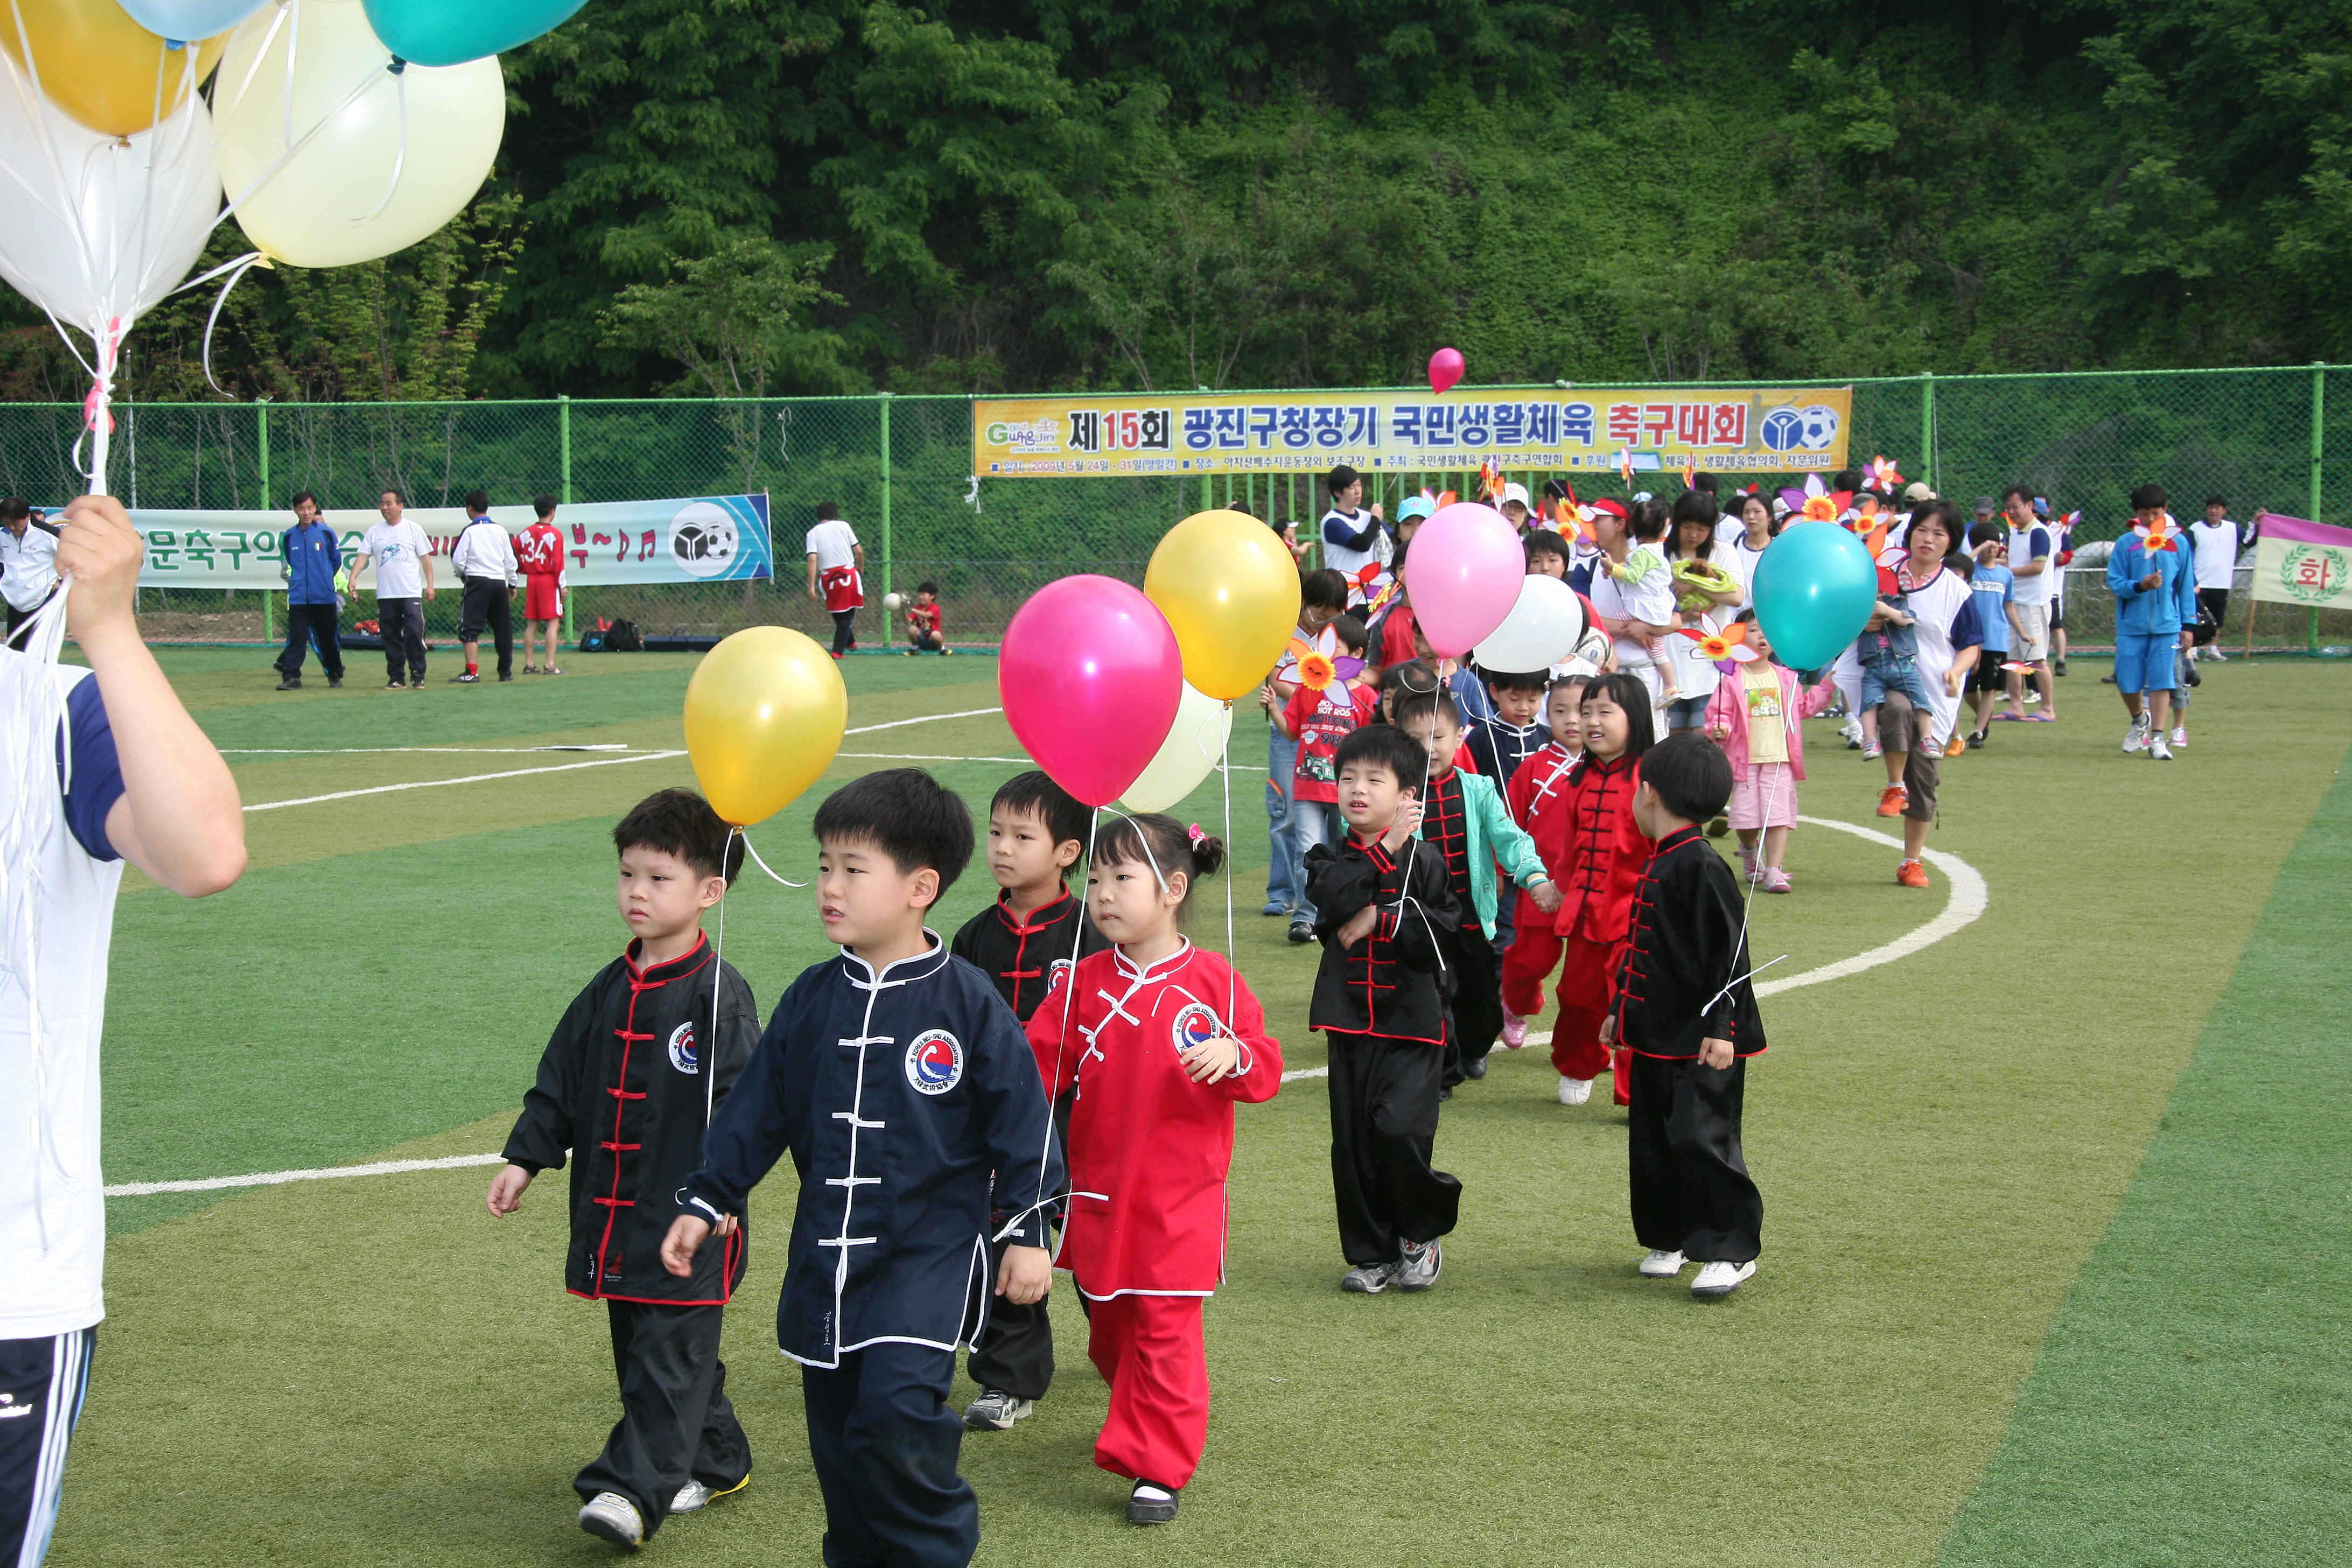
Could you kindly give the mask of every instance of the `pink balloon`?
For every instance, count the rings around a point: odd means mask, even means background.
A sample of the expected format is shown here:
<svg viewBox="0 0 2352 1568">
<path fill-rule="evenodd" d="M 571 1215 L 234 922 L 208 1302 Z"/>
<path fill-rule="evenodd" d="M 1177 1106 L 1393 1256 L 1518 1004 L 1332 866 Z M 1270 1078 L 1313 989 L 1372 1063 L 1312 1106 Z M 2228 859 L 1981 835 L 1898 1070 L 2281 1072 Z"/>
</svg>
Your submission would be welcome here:
<svg viewBox="0 0 2352 1568">
<path fill-rule="evenodd" d="M 1125 793 L 1156 755 L 1175 719 L 1181 695 L 1181 657 L 1174 633 L 1161 612 L 1139 588 L 1098 574 L 1057 579 L 1033 595 L 1013 617 L 1003 640 L 999 666 L 1000 692 L 1006 719 L 1019 742 L 1041 768 L 1083 804 L 1101 807 Z"/>
<path fill-rule="evenodd" d="M 1465 371 L 1465 362 L 1459 351 L 1450 346 L 1436 351 L 1430 359 L 1428 368 L 1429 382 L 1433 395 L 1443 395 L 1461 380 Z"/>
<path fill-rule="evenodd" d="M 1436 654 L 1460 658 L 1503 624 L 1517 604 L 1527 570 L 1523 547 L 1511 525 L 1493 508 L 1475 502 L 1459 502 L 1442 508 L 1423 522 L 1412 539 L 1404 568 L 1405 584 L 1415 619 Z"/>
</svg>

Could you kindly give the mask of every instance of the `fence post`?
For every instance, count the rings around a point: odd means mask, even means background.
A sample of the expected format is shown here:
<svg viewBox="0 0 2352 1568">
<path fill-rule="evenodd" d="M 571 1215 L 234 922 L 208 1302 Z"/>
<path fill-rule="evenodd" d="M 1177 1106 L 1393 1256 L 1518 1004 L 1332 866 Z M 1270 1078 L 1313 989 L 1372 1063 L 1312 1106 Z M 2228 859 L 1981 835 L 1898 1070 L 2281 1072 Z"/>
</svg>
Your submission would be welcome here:
<svg viewBox="0 0 2352 1568">
<path fill-rule="evenodd" d="M 256 398 L 258 474 L 262 506 L 265 510 L 271 509 L 268 409 L 269 398 L 265 395 Z M 276 641 L 273 591 L 264 588 L 261 592 L 265 642 Z"/>
<path fill-rule="evenodd" d="M 572 500 L 571 475 L 571 440 L 569 395 L 558 395 L 559 455 L 559 500 L 568 505 Z M 563 613 L 561 635 L 562 643 L 574 644 L 573 595 L 565 595 L 562 599 Z"/>
<path fill-rule="evenodd" d="M 2309 479 L 2309 505 L 2311 521 L 2320 521 L 2323 497 L 2325 362 L 2312 362 L 2312 416 Z M 2315 605 L 2309 612 L 2307 621 L 2307 647 L 2315 653 L 2318 646 L 2317 621 L 2318 611 Z"/>
<path fill-rule="evenodd" d="M 1935 392 L 1933 372 L 1922 372 L 1921 437 L 1922 476 L 1930 488 L 1941 491 L 1937 478 L 1935 447 Z"/>
<path fill-rule="evenodd" d="M 883 587 L 886 599 L 893 590 L 894 560 L 891 517 L 890 392 L 885 391 L 877 394 L 879 415 L 880 496 L 882 545 Z"/>
</svg>

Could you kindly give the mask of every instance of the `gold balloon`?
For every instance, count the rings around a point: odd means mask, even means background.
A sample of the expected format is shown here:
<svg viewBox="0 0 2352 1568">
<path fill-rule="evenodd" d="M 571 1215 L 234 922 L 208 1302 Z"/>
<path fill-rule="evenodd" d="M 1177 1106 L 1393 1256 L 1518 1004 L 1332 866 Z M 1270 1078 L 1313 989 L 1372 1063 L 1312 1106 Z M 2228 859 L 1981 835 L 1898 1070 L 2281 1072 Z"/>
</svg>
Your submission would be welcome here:
<svg viewBox="0 0 2352 1568">
<path fill-rule="evenodd" d="M 1300 575 L 1286 544 L 1268 525 L 1245 514 L 1222 510 L 1197 513 L 1181 521 L 1163 537 L 1148 565 L 1144 591 L 1167 617 L 1179 641 L 1185 681 L 1204 695 L 1228 701 L 1245 696 L 1268 676 L 1295 632 L 1301 605 Z"/>
<path fill-rule="evenodd" d="M 20 68 L 25 66 L 24 42 L 28 39 L 42 93 L 68 115 L 92 130 L 122 137 L 151 129 L 162 115 L 168 117 L 184 100 L 189 85 L 210 76 L 226 46 L 227 33 L 194 44 L 194 78 L 188 75 L 189 49 L 168 50 L 163 39 L 142 27 L 112 0 L 14 0 L 14 14 L 0 17 L 0 43 Z M 20 40 L 15 24 L 21 16 L 25 39 Z"/>
<path fill-rule="evenodd" d="M 832 763 L 845 731 L 846 693 L 838 668 L 826 651 L 800 631 L 773 626 L 749 628 L 724 638 L 698 665 L 685 698 L 684 724 L 688 752 L 701 790 L 721 819 L 739 827 L 766 820 L 802 794 Z"/>
</svg>

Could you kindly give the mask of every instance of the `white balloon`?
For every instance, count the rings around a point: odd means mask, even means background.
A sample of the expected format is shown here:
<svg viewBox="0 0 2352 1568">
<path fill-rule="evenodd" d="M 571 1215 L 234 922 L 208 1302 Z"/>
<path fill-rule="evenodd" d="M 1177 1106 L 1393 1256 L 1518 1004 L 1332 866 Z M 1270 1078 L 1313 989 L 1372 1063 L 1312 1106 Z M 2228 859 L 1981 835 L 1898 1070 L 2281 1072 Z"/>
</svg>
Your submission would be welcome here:
<svg viewBox="0 0 2352 1568">
<path fill-rule="evenodd" d="M 232 37 L 215 81 L 220 174 L 240 226 L 257 248 L 296 266 L 320 268 L 373 259 L 411 246 L 443 226 L 470 202 L 490 168 L 502 137 L 505 106 L 502 74 L 495 57 L 446 68 L 390 68 L 394 57 L 369 26 L 361 0 L 281 0 L 244 21 Z"/>
<path fill-rule="evenodd" d="M 33 95 L 22 78 L 0 81 L 0 277 L 60 320 L 102 337 L 116 320 L 125 327 L 182 281 L 198 257 L 220 212 L 221 188 L 212 155 L 210 115 L 196 95 L 153 130 L 120 139 L 89 130 Z"/>
<path fill-rule="evenodd" d="M 1128 810 L 1138 813 L 1164 811 L 1187 797 L 1215 766 L 1229 742 L 1232 713 L 1223 702 L 1203 694 L 1187 683 L 1182 686 L 1178 712 L 1157 753 L 1119 801 Z"/>
<path fill-rule="evenodd" d="M 1586 627 L 1582 605 L 1574 590 L 1563 580 L 1542 574 L 1530 574 L 1525 578 L 1517 600 L 1504 622 L 1474 650 L 1474 659 L 1481 668 L 1502 672 L 1522 672 L 1546 669 L 1569 657 Z"/>
</svg>

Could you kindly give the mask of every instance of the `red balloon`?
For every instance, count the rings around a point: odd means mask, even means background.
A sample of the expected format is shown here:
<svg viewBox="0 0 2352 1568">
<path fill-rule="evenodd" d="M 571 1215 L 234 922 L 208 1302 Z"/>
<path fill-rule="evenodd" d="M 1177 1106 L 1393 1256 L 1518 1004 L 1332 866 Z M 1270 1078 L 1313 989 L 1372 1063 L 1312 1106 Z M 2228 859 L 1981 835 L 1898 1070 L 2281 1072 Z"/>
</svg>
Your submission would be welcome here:
<svg viewBox="0 0 2352 1568">
<path fill-rule="evenodd" d="M 1459 351 L 1450 346 L 1435 351 L 1429 361 L 1428 378 L 1433 395 L 1443 395 L 1461 380 L 1465 371 L 1465 362 Z"/>
<path fill-rule="evenodd" d="M 1054 581 L 1031 596 L 1013 616 L 1004 635 L 999 663 L 1000 693 L 1007 721 L 1024 750 L 1049 776 L 1090 808 L 1108 805 L 1125 792 L 1154 758 L 1174 721 L 1181 695 L 1181 658 L 1177 639 L 1164 615 L 1141 591 L 1125 583 L 1097 575 L 1076 575 Z"/>
</svg>

